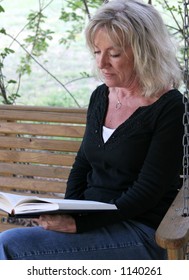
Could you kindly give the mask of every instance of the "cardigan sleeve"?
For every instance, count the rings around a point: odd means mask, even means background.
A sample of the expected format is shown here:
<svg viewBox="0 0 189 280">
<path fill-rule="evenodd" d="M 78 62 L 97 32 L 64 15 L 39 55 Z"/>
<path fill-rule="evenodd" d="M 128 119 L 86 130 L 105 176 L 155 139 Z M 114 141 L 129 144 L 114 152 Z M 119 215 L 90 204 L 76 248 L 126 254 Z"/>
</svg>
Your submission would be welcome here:
<svg viewBox="0 0 189 280">
<path fill-rule="evenodd" d="M 81 144 L 81 146 L 78 152 L 74 163 L 72 168 L 68 179 L 66 191 L 65 195 L 65 199 L 84 199 L 83 193 L 86 188 L 87 184 L 87 173 L 90 171 L 91 167 L 84 154 L 83 149 L 83 144 Z"/>
<path fill-rule="evenodd" d="M 91 170 L 91 166 L 86 157 L 84 152 L 83 141 L 82 143 L 76 157 L 68 179 L 66 191 L 65 195 L 65 199 L 84 199 L 84 192 L 87 186 L 87 173 Z M 77 232 L 82 232 L 92 230 L 96 228 L 117 222 L 122 220 L 125 218 L 121 215 L 120 211 L 110 212 L 105 211 L 105 212 L 96 213 L 82 214 L 77 214 L 73 215 L 74 219 L 75 219 L 77 228 Z M 93 108 L 94 103 L 95 105 L 96 94 L 99 88 L 94 91 L 90 99 L 87 115 L 87 119 L 89 119 Z"/>
<path fill-rule="evenodd" d="M 90 170 L 91 170 L 91 166 L 86 157 L 84 151 L 83 144 L 83 140 L 77 154 L 69 176 L 68 179 L 66 191 L 65 196 L 66 199 L 84 199 L 84 195 L 83 194 L 87 186 L 87 175 Z M 95 90 L 92 94 L 90 98 L 89 104 L 87 112 L 87 121 L 90 117 L 90 115 L 93 108 L 95 96 L 97 90 Z M 85 138 L 85 133 L 84 136 Z"/>
</svg>

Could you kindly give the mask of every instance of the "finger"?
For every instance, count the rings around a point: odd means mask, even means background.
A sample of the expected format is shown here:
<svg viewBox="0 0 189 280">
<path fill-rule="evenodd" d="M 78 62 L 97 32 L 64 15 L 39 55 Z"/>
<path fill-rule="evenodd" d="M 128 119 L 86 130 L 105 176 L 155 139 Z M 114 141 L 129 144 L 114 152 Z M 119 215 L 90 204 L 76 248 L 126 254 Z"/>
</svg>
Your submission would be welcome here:
<svg viewBox="0 0 189 280">
<path fill-rule="evenodd" d="M 39 225 L 39 218 L 33 218 L 32 221 L 38 223 Z"/>
</svg>

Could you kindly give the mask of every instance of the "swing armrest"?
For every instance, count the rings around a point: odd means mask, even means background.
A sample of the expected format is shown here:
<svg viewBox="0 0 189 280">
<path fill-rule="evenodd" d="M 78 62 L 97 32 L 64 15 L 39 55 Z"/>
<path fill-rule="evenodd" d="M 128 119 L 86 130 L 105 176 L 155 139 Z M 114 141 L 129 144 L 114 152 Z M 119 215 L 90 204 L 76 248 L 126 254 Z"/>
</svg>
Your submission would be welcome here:
<svg viewBox="0 0 189 280">
<path fill-rule="evenodd" d="M 156 241 L 159 246 L 167 250 L 168 258 L 169 259 L 185 259 L 186 250 L 187 248 L 187 244 L 189 241 L 189 216 L 184 217 L 183 215 L 184 199 L 184 187 L 182 187 L 178 193 L 176 197 L 159 226 L 156 232 Z"/>
</svg>

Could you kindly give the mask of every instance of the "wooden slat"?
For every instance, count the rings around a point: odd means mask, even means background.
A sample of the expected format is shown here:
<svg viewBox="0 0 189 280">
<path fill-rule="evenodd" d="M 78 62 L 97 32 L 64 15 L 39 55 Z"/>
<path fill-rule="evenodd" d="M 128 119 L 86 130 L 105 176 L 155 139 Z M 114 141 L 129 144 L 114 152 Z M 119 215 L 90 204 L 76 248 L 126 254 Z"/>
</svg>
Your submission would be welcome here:
<svg viewBox="0 0 189 280">
<path fill-rule="evenodd" d="M 60 139 L 59 140 L 53 139 L 45 139 L 43 138 L 41 139 L 33 137 L 16 137 L 0 136 L 0 149 L 3 148 L 15 148 L 28 149 L 45 150 L 54 151 L 54 150 L 58 151 L 73 152 L 77 152 L 81 143 L 81 141 L 68 140 L 64 140 Z"/>
<path fill-rule="evenodd" d="M 184 188 L 182 187 L 173 203 L 172 204 L 162 221 L 156 232 L 156 240 L 159 245 L 160 246 L 168 250 L 170 257 L 170 258 L 181 257 L 183 254 L 184 246 L 185 248 L 188 241 L 189 243 L 189 217 L 183 217 L 184 198 Z"/>
<path fill-rule="evenodd" d="M 28 164 L 4 163 L 0 162 L 0 177 L 1 175 L 1 174 L 10 176 L 11 175 L 16 175 L 31 176 L 40 177 L 66 179 L 68 178 L 70 171 L 70 167 L 56 167 L 52 166 L 34 165 Z M 1 181 L 1 176 L 0 179 Z"/>
<path fill-rule="evenodd" d="M 27 191 L 31 190 L 34 191 L 58 193 L 65 193 L 66 185 L 66 180 L 65 182 L 61 181 L 53 181 L 35 179 L 35 180 L 27 178 L 6 177 L 4 175 L 4 177 L 0 177 L 0 189 L 5 191 L 20 190 Z"/>
<path fill-rule="evenodd" d="M 20 112 L 24 111 L 28 112 L 28 111 L 32 112 L 32 111 L 36 113 L 37 112 L 55 112 L 71 114 L 86 114 L 86 108 L 69 107 L 61 107 L 55 106 L 57 107 L 49 106 L 42 106 L 24 105 L 11 105 L 3 104 L 5 105 L 0 104 L 0 111 L 7 110 L 10 112 L 11 111 L 16 111 Z"/>
<path fill-rule="evenodd" d="M 72 126 L 66 125 L 68 126 L 58 125 L 38 124 L 25 124 L 13 123 L 15 122 L 10 123 L 0 122 L 0 133 L 11 134 L 26 134 L 30 135 L 53 136 L 76 137 L 77 139 L 77 137 L 81 138 L 82 137 L 84 133 L 85 127 L 79 126 Z"/>
<path fill-rule="evenodd" d="M 66 166 L 70 166 L 73 164 L 75 157 L 75 155 L 74 155 L 54 154 L 49 152 L 47 155 L 47 153 L 37 152 L 26 152 L 22 151 L 6 150 L 0 150 L 0 161 L 5 162 L 24 162 L 29 163 L 29 162 L 33 163 L 46 164 L 50 164 Z"/>
<path fill-rule="evenodd" d="M 20 110 L 14 110 L 15 106 L 10 107 L 9 110 L 5 110 L 3 107 L 2 111 L 0 106 L 0 119 L 11 120 L 18 120 L 47 122 L 56 122 L 80 124 L 84 124 L 86 121 L 86 111 L 80 112 L 73 112 L 75 113 L 69 112 L 71 111 L 66 112 L 63 110 L 58 111 L 60 112 L 55 112 L 48 110 L 44 108 L 44 111 L 31 111 L 26 108 L 24 112 L 24 110 L 18 111 Z M 11 113 L 10 115 L 10 110 L 11 108 Z"/>
<path fill-rule="evenodd" d="M 11 224 L 4 223 L 0 223 L 0 232 L 2 232 L 9 229 L 14 228 L 19 228 L 23 226 L 19 225 Z"/>
<path fill-rule="evenodd" d="M 3 222 L 3 220 L 8 218 L 8 215 L 2 212 L 2 214 L 0 211 L 0 233 L 6 230 L 13 228 L 17 228 L 19 227 L 20 229 L 21 225 L 12 224 Z"/>
</svg>

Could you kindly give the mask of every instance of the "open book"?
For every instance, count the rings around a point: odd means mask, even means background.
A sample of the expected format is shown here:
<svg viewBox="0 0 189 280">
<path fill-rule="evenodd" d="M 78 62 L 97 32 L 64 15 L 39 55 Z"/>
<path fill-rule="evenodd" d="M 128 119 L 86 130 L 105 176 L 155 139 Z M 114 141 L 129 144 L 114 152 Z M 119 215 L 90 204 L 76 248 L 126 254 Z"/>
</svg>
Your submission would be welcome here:
<svg viewBox="0 0 189 280">
<path fill-rule="evenodd" d="M 94 211 L 108 211 L 112 210 L 114 211 L 118 209 L 114 204 L 110 204 L 101 202 L 85 200 L 75 200 L 60 198 L 61 199 L 49 198 L 44 198 L 33 196 L 21 195 L 3 192 L 0 192 L 0 209 L 7 213 L 11 216 L 28 217 L 33 217 L 38 216 L 43 213 L 78 213 Z"/>
</svg>

